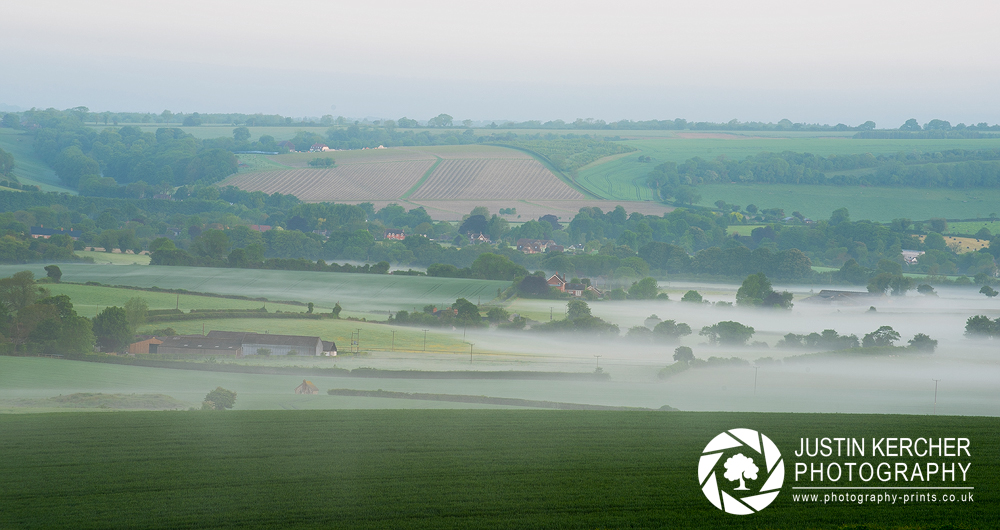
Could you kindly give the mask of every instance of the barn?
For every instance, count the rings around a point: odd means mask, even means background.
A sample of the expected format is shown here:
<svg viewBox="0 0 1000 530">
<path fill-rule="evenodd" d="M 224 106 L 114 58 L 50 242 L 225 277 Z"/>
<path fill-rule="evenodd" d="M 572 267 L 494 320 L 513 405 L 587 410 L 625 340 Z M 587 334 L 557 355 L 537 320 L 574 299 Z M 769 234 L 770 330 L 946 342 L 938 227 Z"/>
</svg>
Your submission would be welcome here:
<svg viewBox="0 0 1000 530">
<path fill-rule="evenodd" d="M 319 390 L 312 382 L 307 380 L 303 380 L 302 384 L 301 384 L 295 388 L 295 394 L 318 394 Z"/>
</svg>

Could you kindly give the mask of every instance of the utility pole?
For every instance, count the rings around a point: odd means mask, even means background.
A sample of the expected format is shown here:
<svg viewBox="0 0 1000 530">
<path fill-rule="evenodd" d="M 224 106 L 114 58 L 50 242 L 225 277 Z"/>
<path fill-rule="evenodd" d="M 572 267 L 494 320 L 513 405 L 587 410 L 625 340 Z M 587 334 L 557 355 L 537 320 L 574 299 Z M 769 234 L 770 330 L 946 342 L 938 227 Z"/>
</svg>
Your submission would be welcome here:
<svg viewBox="0 0 1000 530">
<path fill-rule="evenodd" d="M 470 365 L 473 361 L 473 343 L 469 343 L 470 345 Z"/>
<path fill-rule="evenodd" d="M 395 330 L 393 330 L 392 332 L 391 330 L 392 336 L 391 347 L 391 351 L 395 352 L 394 351 L 394 342 Z"/>
<path fill-rule="evenodd" d="M 359 327 L 357 330 L 357 353 L 360 354 L 360 334 L 361 330 Z"/>
<path fill-rule="evenodd" d="M 423 329 L 424 334 L 423 345 L 423 351 L 426 352 L 426 347 L 427 329 Z"/>
<path fill-rule="evenodd" d="M 938 383 L 941 379 L 932 379 L 935 383 L 934 405 L 934 415 L 936 415 L 936 407 L 938 388 Z"/>
<path fill-rule="evenodd" d="M 599 360 L 602 355 L 594 355 L 594 356 L 596 359 L 596 367 L 598 371 L 600 369 L 599 364 Z"/>
<path fill-rule="evenodd" d="M 179 310 L 179 292 L 176 296 L 176 300 L 175 309 L 178 310 Z"/>
<path fill-rule="evenodd" d="M 554 320 L 553 319 L 553 307 L 550 306 L 550 321 Z"/>
<path fill-rule="evenodd" d="M 754 383 L 754 396 L 756 395 L 757 385 L 757 375 L 759 367 L 758 366 L 754 366 L 755 370 Z"/>
</svg>

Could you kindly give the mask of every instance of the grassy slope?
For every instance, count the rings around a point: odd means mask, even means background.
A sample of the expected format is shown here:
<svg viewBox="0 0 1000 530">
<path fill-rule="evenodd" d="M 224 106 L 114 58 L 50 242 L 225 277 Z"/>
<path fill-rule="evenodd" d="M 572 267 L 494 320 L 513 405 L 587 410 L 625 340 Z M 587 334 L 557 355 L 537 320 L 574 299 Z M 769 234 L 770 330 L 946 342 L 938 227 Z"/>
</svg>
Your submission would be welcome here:
<svg viewBox="0 0 1000 530">
<path fill-rule="evenodd" d="M 847 522 L 869 528 L 984 528 L 993 526 L 998 518 L 996 418 L 694 413 L 499 411 L 306 411 L 250 412 L 230 411 L 0 416 L 0 443 L 5 449 L 0 462 L 0 526 L 6 527 L 281 528 L 840 528 Z M 790 489 L 799 437 L 966 436 L 973 440 L 971 484 L 977 487 L 975 503 L 811 504 L 793 502 Z M 746 518 L 727 515 L 708 504 L 696 482 L 696 462 L 704 446 L 715 434 L 737 426 L 757 429 L 774 439 L 786 460 L 786 486 L 776 501 L 761 513 Z"/>
<path fill-rule="evenodd" d="M 857 140 L 841 137 L 821 137 L 803 134 L 785 138 L 760 138 L 728 139 L 667 137 L 627 140 L 627 144 L 637 148 L 639 152 L 588 167 L 579 173 L 576 181 L 602 195 L 621 200 L 652 200 L 652 193 L 643 183 L 645 177 L 657 164 L 667 161 L 679 163 L 696 156 L 709 159 L 722 155 L 731 158 L 745 158 L 765 151 L 776 152 L 789 151 L 814 153 L 818 155 L 847 154 L 870 152 L 876 154 L 904 151 L 935 151 L 949 149 L 965 149 L 996 148 L 1000 143 L 998 139 L 976 140 Z M 738 197 L 749 189 L 741 186 L 737 191 L 726 193 L 723 188 L 699 187 L 705 205 L 710 205 L 720 199 L 744 205 L 749 201 Z M 971 217 L 974 209 L 952 205 L 943 209 L 946 213 L 929 215 L 940 216 Z M 815 202 L 825 195 L 822 191 L 833 187 L 824 187 L 820 190 L 811 190 L 800 187 L 797 191 L 806 202 Z M 865 206 L 857 207 L 857 218 L 875 218 L 881 208 Z M 836 197 L 839 204 L 828 211 L 852 204 L 843 202 L 844 197 Z M 638 156 L 649 156 L 654 160 L 650 163 L 638 162 Z M 820 217 L 829 205 L 822 205 L 815 214 Z M 778 204 L 762 204 L 758 202 L 759 207 L 783 207 Z M 904 196 L 899 209 L 904 209 L 909 196 Z M 898 216 L 922 218 L 916 214 Z M 846 188 L 857 192 L 858 188 Z"/>
<path fill-rule="evenodd" d="M 93 258 L 95 263 L 100 264 L 129 265 L 135 264 L 140 265 L 149 265 L 151 258 L 149 254 L 124 254 L 117 252 L 110 253 L 97 251 L 76 251 L 75 254 L 81 257 L 89 257 Z"/>
<path fill-rule="evenodd" d="M 32 145 L 33 137 L 11 129 L 0 129 L 0 147 L 14 156 L 15 160 L 14 174 L 22 184 L 37 185 L 44 191 L 67 192 L 76 195 L 76 191 L 62 186 L 54 171 L 35 155 Z"/>
<path fill-rule="evenodd" d="M 127 265 L 116 266 L 81 264 L 60 264 L 64 280 L 79 283 L 94 281 L 109 285 L 127 285 L 143 287 L 179 288 L 192 291 L 264 297 L 274 301 L 287 300 L 315 303 L 318 312 L 327 312 L 339 301 L 346 312 L 366 310 L 380 312 L 418 309 L 427 304 L 449 305 L 462 296 L 474 303 L 487 302 L 497 296 L 497 288 L 506 289 L 511 282 L 501 281 L 401 276 L 212 268 Z M 36 277 L 45 277 L 44 264 L 0 265 L 0 277 L 5 277 L 22 270 L 32 270 Z"/>
<path fill-rule="evenodd" d="M 701 205 L 708 206 L 718 200 L 745 206 L 752 203 L 761 208 L 783 208 L 788 216 L 795 210 L 812 219 L 828 219 L 833 211 L 842 207 L 847 207 L 853 220 L 867 219 L 879 222 L 888 222 L 896 218 L 923 220 L 940 217 L 955 219 L 963 219 L 987 217 L 992 213 L 1000 214 L 1000 189 L 952 190 L 948 189 L 876 188 L 775 184 L 753 185 L 724 184 L 699 185 L 698 190 L 702 197 Z"/>
</svg>

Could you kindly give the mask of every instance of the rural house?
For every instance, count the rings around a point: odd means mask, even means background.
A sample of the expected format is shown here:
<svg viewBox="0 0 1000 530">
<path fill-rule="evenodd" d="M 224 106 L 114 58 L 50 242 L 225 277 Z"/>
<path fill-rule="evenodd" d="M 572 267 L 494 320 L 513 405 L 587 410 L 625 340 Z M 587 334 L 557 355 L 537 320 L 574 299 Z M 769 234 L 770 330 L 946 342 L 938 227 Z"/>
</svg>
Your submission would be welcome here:
<svg viewBox="0 0 1000 530">
<path fill-rule="evenodd" d="M 543 240 L 522 238 L 517 240 L 516 245 L 517 250 L 521 251 L 527 254 L 543 253 L 550 251 L 562 251 L 563 247 L 557 244 L 552 240 Z"/>
<path fill-rule="evenodd" d="M 311 152 L 318 152 L 329 151 L 330 149 L 327 145 L 319 143 L 316 143 L 311 146 L 309 150 Z"/>
<path fill-rule="evenodd" d="M 557 289 L 561 292 L 565 292 L 566 284 L 567 283 L 564 276 L 560 276 L 559 274 L 554 274 L 548 278 L 546 282 L 549 287 L 553 287 Z"/>
<path fill-rule="evenodd" d="M 307 380 L 303 380 L 302 384 L 298 385 L 294 390 L 296 394 L 318 394 L 319 390 L 312 382 Z"/>
<path fill-rule="evenodd" d="M 405 240 L 405 234 L 403 230 L 393 229 L 386 229 L 384 234 L 384 238 L 390 240 L 398 240 L 400 241 Z"/>
<path fill-rule="evenodd" d="M 30 228 L 30 234 L 32 238 L 40 238 L 47 239 L 55 235 L 68 235 L 75 241 L 81 236 L 81 232 L 76 230 L 71 230 L 46 228 L 42 225 Z"/>
</svg>

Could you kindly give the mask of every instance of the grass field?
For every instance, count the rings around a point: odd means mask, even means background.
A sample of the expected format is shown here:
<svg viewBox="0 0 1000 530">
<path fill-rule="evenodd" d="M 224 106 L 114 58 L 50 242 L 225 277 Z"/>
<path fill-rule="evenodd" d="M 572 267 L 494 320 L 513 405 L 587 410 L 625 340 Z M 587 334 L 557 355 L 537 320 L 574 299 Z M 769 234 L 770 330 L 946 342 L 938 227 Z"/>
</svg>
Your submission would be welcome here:
<svg viewBox="0 0 1000 530">
<path fill-rule="evenodd" d="M 32 147 L 33 137 L 22 132 L 10 129 L 0 128 L 0 147 L 14 156 L 15 162 L 14 174 L 22 184 L 37 185 L 44 191 L 67 192 L 76 195 L 76 191 L 62 186 L 61 182 L 55 172 L 36 156 Z"/>
<path fill-rule="evenodd" d="M 961 222 L 949 222 L 947 228 L 946 233 L 951 234 L 956 234 L 975 235 L 981 228 L 986 228 L 994 235 L 1000 234 L 1000 221 L 995 220 L 993 221 Z M 999 214 L 1000 212 L 995 212 Z"/>
<path fill-rule="evenodd" d="M 124 306 L 125 302 L 131 298 L 143 298 L 151 310 L 178 308 L 186 312 L 192 309 L 256 309 L 262 307 L 263 302 L 192 295 L 144 291 L 106 287 L 60 283 L 43 285 L 54 295 L 68 295 L 74 305 L 74 309 L 82 316 L 93 317 L 99 312 L 98 308 L 105 308 L 109 306 Z M 304 312 L 307 308 L 298 305 L 267 303 L 267 311 Z M 173 324 L 167 323 L 153 327 L 160 328 Z"/>
<path fill-rule="evenodd" d="M 60 528 L 814 528 L 922 529 L 993 527 L 999 516 L 997 418 L 633 412 L 517 411 L 368 411 L 281 411 L 68 413 L 0 416 L 0 493 L 0 526 Z M 971 474 L 966 485 L 975 487 L 975 503 L 794 502 L 794 470 L 800 438 L 827 437 L 968 437 L 972 444 Z M 718 433 L 737 427 L 756 429 L 773 439 L 785 460 L 785 486 L 775 502 L 758 514 L 741 517 L 718 511 L 704 498 L 697 481 L 697 464 L 703 448 Z M 833 483 L 809 482 L 822 487 Z"/>
<path fill-rule="evenodd" d="M 896 218 L 923 220 L 934 218 L 967 219 L 988 217 L 992 213 L 1000 214 L 1000 189 L 951 190 L 944 189 L 844 187 L 809 185 L 760 184 L 747 185 L 734 184 L 712 184 L 698 186 L 697 191 L 702 197 L 701 206 L 712 206 L 715 201 L 720 200 L 743 206 L 754 204 L 761 208 L 781 208 L 789 215 L 796 210 L 815 220 L 826 220 L 835 209 L 847 207 L 852 220 L 868 219 L 878 222 L 888 222 Z"/>
<path fill-rule="evenodd" d="M 347 314 L 369 311 L 378 313 L 383 320 L 389 311 L 421 309 L 426 304 L 446 306 L 463 297 L 474 303 L 488 302 L 497 296 L 497 290 L 509 288 L 510 282 L 497 281 L 426 277 L 238 269 L 126 265 L 116 266 L 81 264 L 60 264 L 64 281 L 79 283 L 94 281 L 107 285 L 122 285 L 176 289 L 267 298 L 276 301 L 315 302 L 317 312 L 329 312 L 338 301 Z M 37 278 L 45 276 L 43 264 L 0 266 L 0 278 L 22 270 L 32 270 Z"/>
<path fill-rule="evenodd" d="M 130 265 L 134 264 L 139 265 L 149 265 L 151 258 L 149 254 L 125 254 L 118 252 L 109 253 L 98 251 L 75 251 L 76 256 L 93 258 L 96 264 Z"/>
</svg>

